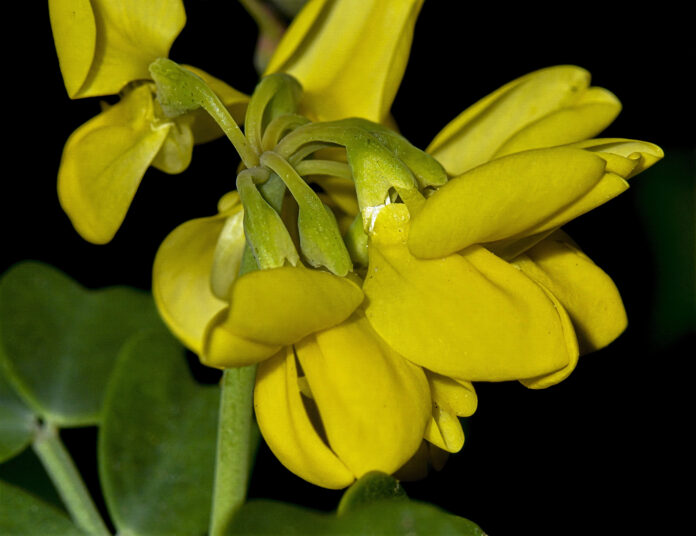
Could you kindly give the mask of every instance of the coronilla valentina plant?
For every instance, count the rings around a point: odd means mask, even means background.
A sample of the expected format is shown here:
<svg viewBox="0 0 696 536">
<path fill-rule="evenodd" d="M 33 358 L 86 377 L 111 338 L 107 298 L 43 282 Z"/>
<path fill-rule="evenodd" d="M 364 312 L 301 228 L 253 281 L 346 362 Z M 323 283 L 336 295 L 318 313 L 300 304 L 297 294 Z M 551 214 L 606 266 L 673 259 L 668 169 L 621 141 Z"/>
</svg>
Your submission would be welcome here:
<svg viewBox="0 0 696 536">
<path fill-rule="evenodd" d="M 590 73 L 573 65 L 552 66 L 520 77 L 473 104 L 442 129 L 424 151 L 401 135 L 390 109 L 406 66 L 421 0 L 366 2 L 310 0 L 288 28 L 251 97 L 196 69 L 167 60 L 169 48 L 186 21 L 181 1 L 140 2 L 49 2 L 60 67 L 71 99 L 116 94 L 121 100 L 78 129 L 66 143 L 58 180 L 61 203 L 79 233 L 90 242 L 107 243 L 118 229 L 148 165 L 176 174 L 187 168 L 193 144 L 226 134 L 242 161 L 239 169 L 231 158 L 229 171 L 237 184 L 218 201 L 217 214 L 182 223 L 161 244 L 153 267 L 153 292 L 157 308 L 172 333 L 207 366 L 223 369 L 217 460 L 212 532 L 219 531 L 241 502 L 248 472 L 251 403 L 264 440 L 286 468 L 317 486 L 340 489 L 375 471 L 404 477 L 423 474 L 428 463 L 440 467 L 445 454 L 460 451 L 465 439 L 459 419 L 476 412 L 475 382 L 517 381 L 534 390 L 556 385 L 572 373 L 580 356 L 608 345 L 626 328 L 626 314 L 614 283 L 562 229 L 562 225 L 624 192 L 630 179 L 662 158 L 661 148 L 643 141 L 597 137 L 621 111 L 620 101 L 609 91 L 590 85 Z"/>
</svg>

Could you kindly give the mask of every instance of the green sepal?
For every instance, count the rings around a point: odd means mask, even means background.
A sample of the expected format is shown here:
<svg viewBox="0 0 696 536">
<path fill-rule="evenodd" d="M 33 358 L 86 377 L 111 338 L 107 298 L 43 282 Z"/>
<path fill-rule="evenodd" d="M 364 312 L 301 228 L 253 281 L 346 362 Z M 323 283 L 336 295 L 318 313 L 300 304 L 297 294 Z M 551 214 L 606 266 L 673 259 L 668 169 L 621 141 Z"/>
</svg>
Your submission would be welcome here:
<svg viewBox="0 0 696 536">
<path fill-rule="evenodd" d="M 199 385 L 190 375 L 183 348 L 168 334 L 151 332 L 137 335 L 128 341 L 121 353 L 105 395 L 103 424 L 100 430 L 98 449 L 99 472 L 105 499 L 113 521 L 120 534 L 165 534 L 178 535 L 203 534 L 208 526 L 213 483 L 219 391 L 219 387 Z"/>
<path fill-rule="evenodd" d="M 237 180 L 237 188 L 244 207 L 244 230 L 247 242 L 251 247 L 259 269 L 277 268 L 283 266 L 288 262 L 294 266 L 299 262 L 299 257 L 290 235 L 277 211 L 264 199 L 254 183 L 254 173 L 269 173 L 262 168 L 255 168 L 251 170 L 246 170 L 239 174 Z"/>
<path fill-rule="evenodd" d="M 281 73 L 275 73 L 265 77 L 257 84 L 248 106 L 245 119 L 245 134 L 249 142 L 259 155 L 262 151 L 262 139 L 264 129 L 272 120 L 281 115 L 295 113 L 303 91 L 300 84 L 292 75 Z"/>
<path fill-rule="evenodd" d="M 157 99 L 165 115 L 169 117 L 175 117 L 199 108 L 202 104 L 201 99 L 201 88 L 207 88 L 207 84 L 197 75 L 191 71 L 180 66 L 174 61 L 164 58 L 159 58 L 150 64 L 149 69 L 151 75 L 157 86 Z"/>
<path fill-rule="evenodd" d="M 130 336 L 142 330 L 165 330 L 150 296 L 146 293 L 127 287 L 114 287 L 97 290 L 87 290 L 53 267 L 41 263 L 29 261 L 15 265 L 6 272 L 0 281 L 0 359 L 10 382 L 21 397 L 41 418 L 57 426 L 80 426 L 98 424 L 101 416 L 103 393 L 120 348 Z"/>
<path fill-rule="evenodd" d="M 296 160 L 295 153 L 301 153 L 304 146 L 314 147 L 318 143 L 331 143 L 344 146 L 356 189 L 357 197 L 365 228 L 369 229 L 375 209 L 391 201 L 392 190 L 399 195 L 404 202 L 411 207 L 423 199 L 418 189 L 418 182 L 409 168 L 386 146 L 364 128 L 348 124 L 342 121 L 309 124 L 298 128 L 283 138 L 274 151 L 291 162 Z"/>
<path fill-rule="evenodd" d="M 448 179 L 446 172 L 440 163 L 432 156 L 414 146 L 405 138 L 396 132 L 383 125 L 361 118 L 351 118 L 337 122 L 359 127 L 369 132 L 386 147 L 409 168 L 417 180 L 421 189 L 431 186 L 440 186 L 446 183 Z"/>
<path fill-rule="evenodd" d="M 337 515 L 342 516 L 377 501 L 386 500 L 408 500 L 406 493 L 398 480 L 387 474 L 377 471 L 373 471 L 364 475 L 349 487 L 344 494 L 338 506 Z"/>
<path fill-rule="evenodd" d="M 352 268 L 352 263 L 345 245 L 341 237 L 336 219 L 332 211 L 324 205 L 318 196 L 289 163 L 274 151 L 267 151 L 261 155 L 261 164 L 273 170 L 282 180 L 296 201 L 299 209 L 297 223 L 301 250 L 308 263 L 315 268 L 323 266 L 336 275 L 345 276 Z"/>
</svg>

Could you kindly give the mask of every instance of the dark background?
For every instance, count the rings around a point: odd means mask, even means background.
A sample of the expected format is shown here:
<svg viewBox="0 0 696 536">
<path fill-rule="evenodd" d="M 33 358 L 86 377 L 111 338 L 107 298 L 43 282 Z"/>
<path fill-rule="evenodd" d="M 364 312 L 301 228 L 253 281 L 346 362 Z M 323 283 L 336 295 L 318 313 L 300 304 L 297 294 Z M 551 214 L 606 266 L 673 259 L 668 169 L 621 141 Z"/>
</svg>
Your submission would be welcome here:
<svg viewBox="0 0 696 536">
<path fill-rule="evenodd" d="M 694 354 L 694 90 L 687 78 L 695 59 L 693 41 L 679 15 L 663 3 L 661 11 L 647 13 L 630 4 L 599 8 L 587 2 L 558 9 L 511 8 L 492 3 L 428 1 L 416 26 L 412 57 L 392 111 L 404 135 L 423 148 L 440 129 L 466 107 L 508 81 L 535 69 L 561 63 L 577 64 L 593 72 L 593 83 L 612 90 L 624 103 L 624 111 L 604 135 L 649 140 L 664 147 L 667 159 L 633 181 L 630 191 L 565 227 L 592 259 L 613 277 L 623 296 L 629 319 L 629 329 L 611 347 L 582 358 L 575 374 L 558 386 L 536 392 L 515 383 L 478 385 L 479 411 L 467 421 L 467 441 L 461 453 L 451 456 L 444 470 L 419 483 L 404 483 L 407 494 L 476 521 L 491 535 L 522 534 L 645 533 L 673 528 L 687 503 L 676 483 L 690 478 L 692 441 L 685 432 L 690 426 L 691 388 L 686 369 Z M 152 261 L 159 243 L 179 222 L 214 213 L 218 196 L 233 187 L 238 159 L 226 140 L 195 147 L 192 167 L 183 175 L 171 176 L 149 169 L 125 223 L 111 245 L 93 246 L 79 238 L 58 205 L 55 184 L 62 146 L 72 131 L 99 111 L 98 98 L 70 102 L 63 88 L 45 4 L 25 1 L 17 20 L 28 21 L 29 32 L 6 48 L 4 84 L 6 128 L 2 234 L 2 270 L 25 258 L 51 263 L 90 288 L 124 283 L 149 290 Z M 187 2 L 188 24 L 172 49 L 170 58 L 202 68 L 249 94 L 258 79 L 252 63 L 256 32 L 253 21 L 235 1 L 195 0 Z M 335 508 L 341 494 L 313 487 L 286 471 L 262 444 L 249 496 L 271 498 L 327 510 Z M 96 463 L 90 451 L 95 431 L 67 432 L 64 436 L 92 484 Z"/>
</svg>

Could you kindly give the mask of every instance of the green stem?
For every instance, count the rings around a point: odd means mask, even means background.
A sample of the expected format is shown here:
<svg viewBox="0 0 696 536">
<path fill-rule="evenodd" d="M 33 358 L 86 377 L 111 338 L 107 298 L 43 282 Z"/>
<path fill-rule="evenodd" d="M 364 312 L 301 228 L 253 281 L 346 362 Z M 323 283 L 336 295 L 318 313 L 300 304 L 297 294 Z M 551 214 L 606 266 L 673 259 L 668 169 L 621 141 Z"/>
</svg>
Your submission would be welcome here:
<svg viewBox="0 0 696 536">
<path fill-rule="evenodd" d="M 220 536 L 224 534 L 235 513 L 245 500 L 250 473 L 252 456 L 253 424 L 252 418 L 253 402 L 253 391 L 257 365 L 225 370 L 221 383 L 221 395 L 218 422 L 218 434 L 213 503 L 210 530 L 210 536 Z"/>
<path fill-rule="evenodd" d="M 110 533 L 99 513 L 70 455 L 60 439 L 58 430 L 54 425 L 47 423 L 40 427 L 35 437 L 32 445 L 34 450 L 41 461 L 75 523 L 87 533 L 95 535 L 109 535 Z"/>
</svg>

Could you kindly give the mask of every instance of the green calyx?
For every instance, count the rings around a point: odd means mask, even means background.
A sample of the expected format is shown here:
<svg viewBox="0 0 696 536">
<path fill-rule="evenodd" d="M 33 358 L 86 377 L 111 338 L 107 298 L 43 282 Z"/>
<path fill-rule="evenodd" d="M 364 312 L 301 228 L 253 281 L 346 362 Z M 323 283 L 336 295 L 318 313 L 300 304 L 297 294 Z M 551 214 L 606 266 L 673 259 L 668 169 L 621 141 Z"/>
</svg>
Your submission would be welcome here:
<svg viewBox="0 0 696 536">
<path fill-rule="evenodd" d="M 425 198 L 424 193 L 445 183 L 448 177 L 441 165 L 429 155 L 415 147 L 402 136 L 382 125 L 358 118 L 314 124 L 298 112 L 302 89 L 298 81 L 288 74 L 278 73 L 267 76 L 259 82 L 249 102 L 242 131 L 217 96 L 200 77 L 170 60 L 161 58 L 150 64 L 150 71 L 157 88 L 157 100 L 167 116 L 174 117 L 202 107 L 214 118 L 236 148 L 246 168 L 237 177 L 237 187 L 244 212 L 228 219 L 217 259 L 213 283 L 216 295 L 225 295 L 237 272 L 297 265 L 301 260 L 312 267 L 324 269 L 343 277 L 353 270 L 353 265 L 366 266 L 367 239 L 376 209 L 388 203 L 402 201 L 411 212 L 418 211 Z M 342 181 L 343 189 L 349 179 L 355 189 L 352 204 L 357 199 L 358 213 L 346 208 L 345 199 L 334 199 L 330 192 L 322 195 L 309 185 L 313 182 L 322 183 L 319 177 Z M 354 220 L 342 238 L 335 211 Z M 313 154 L 323 149 L 332 149 L 319 157 Z"/>
</svg>

